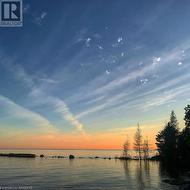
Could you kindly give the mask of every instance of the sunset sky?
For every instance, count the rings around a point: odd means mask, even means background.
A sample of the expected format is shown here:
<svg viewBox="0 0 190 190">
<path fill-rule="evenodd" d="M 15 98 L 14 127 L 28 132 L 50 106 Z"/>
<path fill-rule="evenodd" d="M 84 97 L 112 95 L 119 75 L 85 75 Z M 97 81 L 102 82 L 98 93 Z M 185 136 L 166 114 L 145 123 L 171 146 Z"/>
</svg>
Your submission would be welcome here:
<svg viewBox="0 0 190 190">
<path fill-rule="evenodd" d="M 139 122 L 145 138 L 149 138 L 151 145 L 155 147 L 154 143 L 155 135 L 166 123 L 172 109 L 176 112 L 181 127 L 183 127 L 184 107 L 190 103 L 190 20 L 190 0 L 169 0 L 165 1 L 159 0 L 130 0 L 88 0 L 61 0 L 31 1 L 23 0 L 23 17 L 24 23 L 23 27 L 7 28 L 0 28 L 0 148 L 99 148 L 120 149 L 127 136 L 131 142 L 131 148 L 134 134 L 138 122 Z"/>
</svg>

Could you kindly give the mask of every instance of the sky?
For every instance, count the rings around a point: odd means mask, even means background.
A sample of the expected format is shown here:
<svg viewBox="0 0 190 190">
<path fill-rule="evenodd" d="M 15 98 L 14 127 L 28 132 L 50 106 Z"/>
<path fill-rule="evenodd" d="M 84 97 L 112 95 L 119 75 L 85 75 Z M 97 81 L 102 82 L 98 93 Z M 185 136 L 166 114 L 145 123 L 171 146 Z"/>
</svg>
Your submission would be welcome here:
<svg viewBox="0 0 190 190">
<path fill-rule="evenodd" d="M 175 111 L 181 128 L 183 127 L 184 107 L 190 103 L 190 21 L 189 0 L 166 0 L 144 0 L 140 1 L 136 0 L 131 1 L 127 0 L 57 0 L 35 1 L 23 0 L 23 27 L 0 28 L 0 148 L 57 148 L 120 149 L 127 137 L 130 141 L 132 149 L 134 133 L 139 122 L 144 138 L 148 138 L 152 147 L 155 148 L 155 135 L 168 121 L 171 110 Z"/>
</svg>

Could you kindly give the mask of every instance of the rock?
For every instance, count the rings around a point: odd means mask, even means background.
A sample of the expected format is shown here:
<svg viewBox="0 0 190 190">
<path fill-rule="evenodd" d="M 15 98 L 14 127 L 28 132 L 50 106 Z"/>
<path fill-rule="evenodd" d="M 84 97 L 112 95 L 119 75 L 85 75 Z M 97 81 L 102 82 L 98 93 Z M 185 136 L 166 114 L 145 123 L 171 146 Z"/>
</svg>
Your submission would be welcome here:
<svg viewBox="0 0 190 190">
<path fill-rule="evenodd" d="M 154 155 L 156 156 L 152 156 L 152 157 L 148 159 L 150 160 L 159 161 L 160 160 L 160 156 L 158 155 Z"/>
<path fill-rule="evenodd" d="M 116 159 L 125 160 L 130 160 L 132 158 L 128 157 L 119 157 Z"/>
<path fill-rule="evenodd" d="M 64 156 L 59 156 L 56 158 L 64 158 Z"/>
<path fill-rule="evenodd" d="M 0 156 L 10 157 L 14 157 L 27 158 L 34 158 L 37 156 L 35 154 L 31 154 L 19 153 L 9 153 L 7 154 L 1 153 Z"/>
<path fill-rule="evenodd" d="M 76 157 L 73 155 L 69 155 L 69 159 L 74 159 Z"/>
<path fill-rule="evenodd" d="M 44 157 L 43 153 L 41 156 L 40 154 L 40 158 L 43 158 Z"/>
</svg>

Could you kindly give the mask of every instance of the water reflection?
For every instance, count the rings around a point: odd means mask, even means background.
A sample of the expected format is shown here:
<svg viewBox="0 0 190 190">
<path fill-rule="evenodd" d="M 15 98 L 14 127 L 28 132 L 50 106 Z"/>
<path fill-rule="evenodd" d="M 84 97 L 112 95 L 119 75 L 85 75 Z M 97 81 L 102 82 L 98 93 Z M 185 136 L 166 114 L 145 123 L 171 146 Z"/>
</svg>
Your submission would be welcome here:
<svg viewBox="0 0 190 190">
<path fill-rule="evenodd" d="M 151 189 L 164 189 L 166 188 L 170 189 L 170 182 L 174 182 L 173 183 L 174 186 L 176 178 L 179 179 L 179 171 L 176 166 L 172 165 L 168 165 L 167 167 L 159 162 L 157 161 L 147 161 L 127 160 L 121 160 L 122 165 L 123 165 L 126 183 L 126 187 L 130 189 L 136 189 L 140 190 Z M 176 185 L 171 188 L 174 189 L 178 188 Z"/>
<path fill-rule="evenodd" d="M 130 163 L 129 165 L 129 161 L 126 161 L 124 160 L 120 162 L 124 163 L 123 164 L 125 174 L 126 180 L 126 185 L 130 187 L 134 186 L 133 185 L 133 182 L 132 184 L 133 180 L 132 175 L 131 175 L 129 167 Z"/>
<path fill-rule="evenodd" d="M 161 182 L 160 169 L 160 167 L 159 162 L 145 161 L 137 161 L 133 160 L 123 161 L 125 160 L 121 161 L 123 165 L 125 176 L 127 184 L 127 187 L 129 187 L 132 189 L 136 189 L 143 190 L 149 188 L 147 187 L 157 188 L 159 187 L 159 183 L 156 182 Z"/>
<path fill-rule="evenodd" d="M 139 190 L 143 190 L 145 185 L 144 184 L 143 175 L 142 170 L 143 172 L 142 166 L 143 168 L 142 164 L 143 166 L 142 161 L 138 161 L 138 164 L 136 166 L 136 176 L 138 187 Z"/>
<path fill-rule="evenodd" d="M 167 164 L 163 163 L 160 163 L 160 171 L 161 175 L 165 176 L 166 175 L 170 176 L 171 178 L 175 178 L 175 179 L 180 177 L 180 173 L 181 173 L 178 166 L 175 164 L 173 164 L 172 162 Z"/>
<path fill-rule="evenodd" d="M 143 165 L 142 162 L 136 161 L 131 161 L 127 160 L 127 161 L 124 160 L 120 162 L 124 163 L 123 164 L 125 174 L 127 185 L 127 186 L 131 188 L 131 189 L 135 187 L 140 190 L 143 190 L 144 189 L 143 172 L 143 168 L 142 170 Z"/>
<path fill-rule="evenodd" d="M 89 190 L 90 189 L 94 190 L 98 189 L 123 190 L 142 190 L 147 189 L 151 190 L 158 189 L 165 189 L 172 190 L 176 189 L 175 186 L 168 184 L 163 181 L 163 176 L 161 172 L 161 168 L 159 162 L 149 161 L 141 161 L 141 162 L 133 160 L 124 161 L 111 159 L 112 160 L 104 159 L 88 159 L 90 158 L 79 159 L 77 158 L 72 160 L 66 159 L 49 158 L 23 159 L 10 158 L 0 157 L 0 183 L 7 184 L 16 185 L 18 186 L 26 184 L 31 185 L 35 188 L 32 189 L 53 189 L 51 190 L 62 189 Z"/>
</svg>

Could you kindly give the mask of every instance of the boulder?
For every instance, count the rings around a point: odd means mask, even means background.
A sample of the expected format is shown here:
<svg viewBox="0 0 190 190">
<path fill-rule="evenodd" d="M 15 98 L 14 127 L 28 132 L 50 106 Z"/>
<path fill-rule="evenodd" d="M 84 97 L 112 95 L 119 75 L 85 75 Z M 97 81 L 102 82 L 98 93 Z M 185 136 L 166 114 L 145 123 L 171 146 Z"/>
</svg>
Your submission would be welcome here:
<svg viewBox="0 0 190 190">
<path fill-rule="evenodd" d="M 69 155 L 69 159 L 74 159 L 76 157 L 73 155 Z"/>
</svg>

